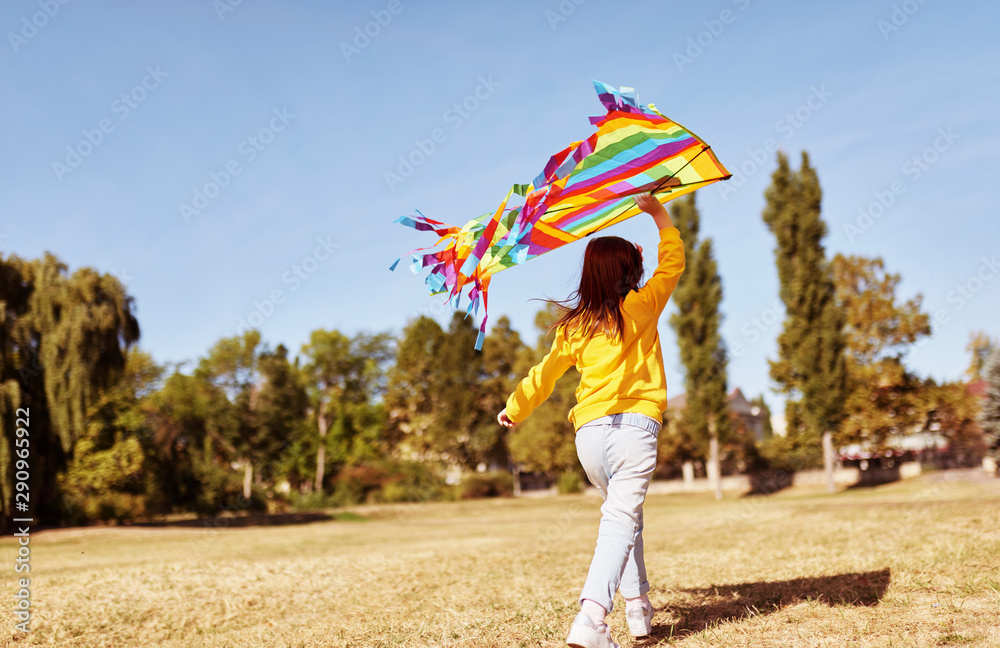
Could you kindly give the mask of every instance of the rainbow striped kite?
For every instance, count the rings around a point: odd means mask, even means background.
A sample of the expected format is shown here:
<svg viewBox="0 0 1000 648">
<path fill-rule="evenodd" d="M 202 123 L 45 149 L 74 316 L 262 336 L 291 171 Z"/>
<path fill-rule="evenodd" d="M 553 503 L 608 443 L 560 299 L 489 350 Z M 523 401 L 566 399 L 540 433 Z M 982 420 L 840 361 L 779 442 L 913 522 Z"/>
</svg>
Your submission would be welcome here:
<svg viewBox="0 0 1000 648">
<path fill-rule="evenodd" d="M 468 314 L 477 313 L 481 301 L 485 311 L 475 348 L 481 349 L 486 329 L 489 282 L 494 273 L 524 262 L 641 213 L 632 196 L 646 192 L 655 193 L 663 203 L 732 176 L 700 137 L 663 115 L 652 105 L 637 104 L 634 89 L 622 87 L 620 91 L 594 80 L 596 90 L 608 114 L 590 119 L 598 130 L 584 141 L 575 142 L 551 158 L 531 185 L 515 184 L 496 210 L 469 221 L 459 229 L 420 215 L 400 217 L 397 222 L 421 231 L 432 231 L 440 237 L 434 245 L 411 251 L 413 273 L 430 266 L 426 282 L 432 294 L 448 293 L 448 301 L 459 309 L 462 291 L 468 286 Z M 443 244 L 437 251 L 415 254 Z M 398 260 L 389 269 L 395 270 Z"/>
</svg>

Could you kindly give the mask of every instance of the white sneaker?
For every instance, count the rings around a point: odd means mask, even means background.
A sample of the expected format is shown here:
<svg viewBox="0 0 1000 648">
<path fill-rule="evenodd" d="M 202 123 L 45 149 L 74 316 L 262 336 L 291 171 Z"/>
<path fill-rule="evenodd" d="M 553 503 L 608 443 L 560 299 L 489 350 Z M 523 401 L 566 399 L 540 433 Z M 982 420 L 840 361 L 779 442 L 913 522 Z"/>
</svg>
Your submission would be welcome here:
<svg viewBox="0 0 1000 648">
<path fill-rule="evenodd" d="M 582 611 L 576 615 L 567 638 L 567 644 L 574 648 L 621 648 L 611 638 L 609 627 L 605 624 L 595 625 L 594 621 Z"/>
<path fill-rule="evenodd" d="M 631 634 L 635 637 L 641 637 L 648 636 L 651 631 L 651 622 L 654 615 L 654 610 L 651 604 L 648 604 L 644 607 L 637 607 L 627 611 L 626 616 L 627 623 Z"/>
</svg>

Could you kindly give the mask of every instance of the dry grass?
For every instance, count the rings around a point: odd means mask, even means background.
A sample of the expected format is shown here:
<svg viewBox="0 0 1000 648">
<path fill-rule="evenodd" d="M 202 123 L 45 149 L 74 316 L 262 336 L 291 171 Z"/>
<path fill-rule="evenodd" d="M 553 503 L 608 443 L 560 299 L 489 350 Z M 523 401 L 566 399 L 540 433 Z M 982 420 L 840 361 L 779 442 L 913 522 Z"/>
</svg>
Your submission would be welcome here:
<svg viewBox="0 0 1000 648">
<path fill-rule="evenodd" d="M 353 509 L 363 520 L 340 519 L 317 523 L 214 530 L 194 527 L 92 528 L 41 532 L 32 537 L 33 633 L 16 635 L 12 645 L 205 647 L 436 646 L 558 646 L 562 644 L 593 549 L 600 501 L 591 495 L 534 500 L 510 500 Z M 816 490 L 794 489 L 766 498 L 728 497 L 719 503 L 702 495 L 649 497 L 646 509 L 646 553 L 656 614 L 653 637 L 639 643 L 628 638 L 620 605 L 611 617 L 615 637 L 626 646 L 1000 646 L 1000 480 L 972 482 L 939 477 L 829 495 Z M 3 564 L 13 565 L 14 544 L 2 539 Z M 5 591 L 12 592 L 14 575 L 11 567 L 2 575 Z"/>
</svg>

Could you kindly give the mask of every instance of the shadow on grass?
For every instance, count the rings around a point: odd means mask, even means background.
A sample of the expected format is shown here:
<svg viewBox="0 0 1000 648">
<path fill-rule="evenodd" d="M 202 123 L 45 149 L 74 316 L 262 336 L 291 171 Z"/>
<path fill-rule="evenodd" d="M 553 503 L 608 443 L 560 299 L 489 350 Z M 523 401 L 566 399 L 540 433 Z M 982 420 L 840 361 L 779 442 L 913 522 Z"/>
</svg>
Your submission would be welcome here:
<svg viewBox="0 0 1000 648">
<path fill-rule="evenodd" d="M 848 487 L 848 490 L 866 488 L 870 488 L 896 482 L 902 480 L 899 464 L 889 467 L 869 467 L 868 469 L 859 471 L 859 477 L 858 482 Z"/>
<path fill-rule="evenodd" d="M 225 528 L 241 528 L 263 526 L 272 526 L 295 525 L 337 520 L 346 521 L 363 521 L 367 519 L 362 516 L 347 512 L 331 514 L 322 512 L 300 512 L 302 513 L 265 514 L 234 516 L 227 515 L 208 518 L 204 518 L 136 523 L 129 526 L 154 527 L 183 527 L 224 529 Z"/>
<path fill-rule="evenodd" d="M 808 600 L 820 601 L 829 605 L 847 605 L 870 606 L 878 604 L 890 585 L 890 569 L 819 577 L 802 578 L 784 581 L 770 581 L 723 585 L 706 588 L 685 589 L 671 595 L 679 599 L 662 609 L 659 614 L 680 619 L 673 623 L 654 624 L 651 635 L 639 645 L 646 645 L 671 637 L 680 637 L 697 633 L 719 623 L 743 619 L 775 612 L 785 607 Z"/>
</svg>

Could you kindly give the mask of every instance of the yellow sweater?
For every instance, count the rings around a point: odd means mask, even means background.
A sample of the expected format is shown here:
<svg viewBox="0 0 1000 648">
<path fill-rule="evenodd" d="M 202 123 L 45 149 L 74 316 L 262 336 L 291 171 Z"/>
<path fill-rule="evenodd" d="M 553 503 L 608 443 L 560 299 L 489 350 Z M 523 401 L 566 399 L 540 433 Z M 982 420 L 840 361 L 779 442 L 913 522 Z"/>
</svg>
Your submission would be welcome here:
<svg viewBox="0 0 1000 648">
<path fill-rule="evenodd" d="M 576 391 L 577 403 L 568 416 L 575 429 L 592 420 L 609 414 L 636 412 L 660 420 L 667 404 L 666 383 L 660 342 L 657 327 L 658 320 L 685 267 L 684 248 L 677 228 L 670 227 L 659 230 L 658 265 L 653 275 L 642 288 L 629 293 L 621 303 L 624 331 L 620 342 L 612 342 L 602 332 L 586 338 L 578 329 L 567 334 L 564 326 L 559 327 L 550 351 L 520 383 L 506 403 L 507 416 L 516 423 L 524 420 L 550 395 L 558 378 L 572 365 L 581 373 L 581 381 Z"/>
</svg>

